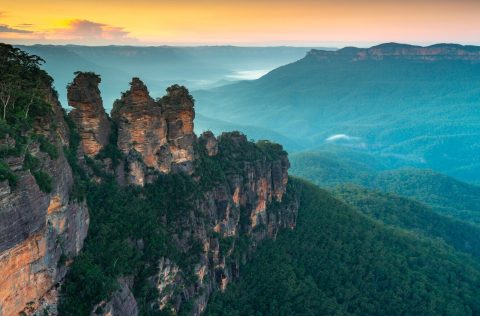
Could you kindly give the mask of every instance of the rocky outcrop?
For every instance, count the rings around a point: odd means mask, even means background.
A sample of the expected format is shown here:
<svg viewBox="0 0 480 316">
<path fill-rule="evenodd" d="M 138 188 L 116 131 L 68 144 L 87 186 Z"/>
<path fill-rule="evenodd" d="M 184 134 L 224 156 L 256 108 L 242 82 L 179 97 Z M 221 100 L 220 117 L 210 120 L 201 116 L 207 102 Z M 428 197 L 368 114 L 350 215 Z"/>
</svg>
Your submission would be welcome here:
<svg viewBox="0 0 480 316">
<path fill-rule="evenodd" d="M 56 287 L 65 276 L 69 262 L 81 249 L 86 236 L 89 222 L 88 211 L 84 203 L 73 201 L 70 197 L 73 181 L 72 171 L 63 153 L 63 146 L 68 146 L 69 132 L 63 117 L 64 113 L 52 90 L 48 89 L 46 99 L 53 111 L 47 115 L 36 119 L 31 135 L 31 141 L 21 155 L 8 157 L 4 160 L 18 179 L 15 185 L 9 185 L 8 181 L 0 181 L 0 316 L 18 315 L 22 310 L 26 315 L 44 307 L 45 302 L 56 301 Z M 48 175 L 52 180 L 51 192 L 47 193 L 41 190 L 31 171 L 25 168 L 26 153 L 39 163 L 38 169 Z M 43 141 L 53 145 L 58 155 L 51 155 L 43 151 L 38 136 L 43 135 Z M 8 136 L 1 142 L 9 143 Z"/>
<path fill-rule="evenodd" d="M 112 117 L 118 128 L 118 147 L 127 158 L 126 164 L 129 171 L 127 175 L 127 183 L 142 185 L 152 179 L 149 175 L 153 171 L 164 173 L 180 171 L 191 173 L 194 159 L 193 143 L 195 139 L 193 128 L 194 113 L 193 108 L 193 100 L 185 88 L 176 85 L 167 89 L 168 94 L 157 102 L 150 97 L 147 88 L 140 79 L 133 77 L 130 90 L 124 93 L 121 98 L 114 103 Z"/>
<path fill-rule="evenodd" d="M 206 153 L 207 151 L 208 156 L 216 156 L 218 153 L 218 142 L 214 135 L 211 131 L 206 131 L 200 136 L 205 145 Z"/>
<path fill-rule="evenodd" d="M 424 47 L 411 45 L 392 43 L 388 43 L 368 48 L 359 48 L 349 47 L 341 49 L 337 51 L 331 51 L 313 50 L 309 52 L 308 57 L 320 59 L 337 58 L 347 59 L 353 61 L 396 59 L 418 60 L 425 61 L 454 60 L 460 60 L 474 62 L 480 62 L 480 49 L 475 46 L 465 46 L 453 44 L 440 44 Z"/>
<path fill-rule="evenodd" d="M 193 122 L 195 115 L 193 108 L 193 99 L 186 88 L 178 85 L 173 85 L 167 89 L 167 95 L 163 97 L 160 101 L 168 127 L 168 134 L 167 134 L 169 149 L 166 157 L 171 160 L 172 168 L 183 171 L 188 173 L 192 173 L 192 163 L 194 156 L 193 143 L 195 139 L 194 128 Z"/>
<path fill-rule="evenodd" d="M 183 266 L 173 258 L 163 257 L 158 264 L 158 273 L 150 278 L 159 294 L 156 304 L 159 309 L 168 309 L 177 312 L 186 305 L 194 306 L 190 313 L 199 315 L 205 308 L 210 294 L 214 291 L 224 289 L 239 276 L 240 265 L 244 263 L 260 242 L 267 238 L 274 238 L 281 229 L 295 227 L 298 202 L 295 197 L 285 198 L 287 188 L 289 161 L 281 146 L 267 142 L 255 144 L 248 141 L 245 135 L 237 132 L 223 134 L 217 139 L 212 132 L 205 132 L 198 139 L 193 131 L 194 109 L 193 99 L 186 88 L 176 85 L 167 88 L 167 95 L 155 101 L 149 94 L 148 89 L 140 79 L 133 77 L 130 89 L 113 105 L 112 118 L 118 131 L 117 145 L 122 154 L 126 183 L 143 186 L 154 181 L 160 174 L 181 173 L 189 175 L 201 186 L 206 182 L 212 182 L 208 188 L 201 189 L 202 195 L 195 198 L 191 211 L 184 214 L 181 219 L 171 223 L 162 223 L 172 228 L 171 243 L 182 253 L 188 254 L 193 244 L 201 245 L 200 253 L 193 256 L 195 261 L 187 267 Z M 116 304 L 112 301 L 99 303 L 104 313 L 109 313 Z M 211 174 L 215 169 L 220 169 L 223 175 L 215 179 Z M 123 177 L 117 173 L 117 179 Z"/>
<path fill-rule="evenodd" d="M 110 123 L 104 109 L 102 100 L 98 86 L 101 80 L 99 76 L 92 73 L 84 73 L 80 72 L 75 78 L 71 84 L 67 87 L 68 91 L 68 99 L 69 105 L 74 109 L 68 114 L 76 124 L 81 140 L 81 148 L 84 154 L 90 157 L 96 156 L 109 141 Z"/>
<path fill-rule="evenodd" d="M 119 285 L 119 289 L 113 293 L 112 298 L 108 302 L 106 301 L 100 303 L 95 306 L 91 316 L 98 316 L 102 315 L 107 316 L 133 316 L 138 315 L 138 308 L 137 303 L 131 291 L 131 288 L 133 284 L 133 279 L 128 279 L 123 278 L 118 281 Z"/>
<path fill-rule="evenodd" d="M 295 228 L 298 203 L 296 196 L 287 190 L 289 161 L 281 146 L 268 142 L 251 143 L 239 132 L 225 133 L 217 138 L 210 132 L 205 132 L 198 139 L 193 131 L 194 109 L 193 99 L 186 88 L 176 85 L 167 88 L 167 95 L 156 101 L 150 96 L 147 88 L 139 78 L 133 78 L 130 89 L 113 105 L 112 122 L 104 112 L 98 89 L 99 78 L 94 75 L 79 73 L 69 88 L 69 102 L 75 109 L 69 114 L 76 125 L 80 139 L 80 149 L 72 156 L 79 161 L 75 175 L 86 182 L 117 181 L 121 184 L 144 186 L 158 178 L 174 180 L 191 186 L 193 192 L 179 216 L 162 215 L 157 219 L 159 229 L 168 231 L 168 240 L 164 246 L 169 249 L 156 264 L 149 263 L 147 275 L 123 275 L 117 279 L 119 287 L 108 299 L 92 306 L 92 315 L 136 315 L 144 307 L 199 315 L 206 307 L 210 295 L 215 291 L 222 291 L 239 276 L 241 265 L 245 263 L 259 244 L 267 238 L 275 238 L 281 229 Z M 54 112 L 36 122 L 34 131 L 52 143 L 58 151 L 58 157 L 42 151 L 40 141 L 32 141 L 27 152 L 41 161 L 41 169 L 53 178 L 53 186 L 50 193 L 42 191 L 31 171 L 24 169 L 26 155 L 13 156 L 6 159 L 9 167 L 18 177 L 17 186 L 12 186 L 6 180 L 0 183 L 0 316 L 15 315 L 21 311 L 30 314 L 47 310 L 52 315 L 56 315 L 57 286 L 61 287 L 69 265 L 82 248 L 89 224 L 88 211 L 85 204 L 74 201 L 70 195 L 74 181 L 72 171 L 61 147 L 69 145 L 69 130 L 63 118 L 63 111 L 52 94 L 50 102 Z M 139 279 L 159 294 L 154 302 L 136 301 L 133 293 Z M 134 236 L 124 236 L 141 253 L 147 248 L 142 240 L 134 240 Z M 15 139 L 6 136 L 0 145 L 15 146 Z M 134 189 L 141 196 L 153 187 Z M 173 186 L 170 192 L 176 196 L 177 188 Z"/>
<path fill-rule="evenodd" d="M 175 243 L 180 249 L 191 242 L 192 238 L 199 241 L 203 249 L 199 259 L 194 268 L 196 279 L 195 284 L 189 284 L 184 278 L 185 272 L 172 260 L 167 258 L 161 259 L 156 283 L 160 294 L 158 304 L 160 308 L 167 308 L 178 311 L 186 301 L 193 304 L 192 314 L 199 315 L 205 308 L 211 293 L 217 290 L 222 291 L 239 276 L 240 266 L 247 260 L 258 244 L 267 238 L 275 239 L 280 229 L 295 228 L 298 203 L 296 196 L 286 196 L 289 164 L 287 157 L 281 146 L 267 143 L 277 153 L 268 158 L 259 146 L 247 141 L 245 136 L 237 132 L 222 134 L 218 140 L 210 133 L 204 133 L 198 140 L 198 150 L 204 150 L 206 157 L 197 159 L 207 159 L 223 167 L 226 178 L 207 190 L 202 198 L 197 200 L 195 209 L 189 214 L 185 214 L 185 221 L 181 224 L 192 233 L 176 236 Z M 180 294 L 175 294 L 181 289 Z"/>
</svg>

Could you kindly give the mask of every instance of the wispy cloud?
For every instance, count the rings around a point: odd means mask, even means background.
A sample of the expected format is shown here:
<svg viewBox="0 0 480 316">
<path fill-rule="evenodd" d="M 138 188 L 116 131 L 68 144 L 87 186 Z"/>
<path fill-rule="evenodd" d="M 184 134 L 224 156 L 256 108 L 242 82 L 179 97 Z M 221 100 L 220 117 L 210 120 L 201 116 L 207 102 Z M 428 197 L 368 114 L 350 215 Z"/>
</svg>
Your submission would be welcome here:
<svg viewBox="0 0 480 316">
<path fill-rule="evenodd" d="M 96 40 L 119 41 L 130 39 L 132 39 L 128 37 L 129 32 L 125 31 L 122 27 L 117 27 L 91 21 L 87 20 L 83 20 L 77 19 L 69 22 L 67 28 L 57 29 L 52 32 L 52 35 L 58 37 L 64 37 L 68 39 L 87 40 Z"/>
<path fill-rule="evenodd" d="M 361 139 L 358 137 L 353 137 L 346 134 L 335 134 L 330 136 L 325 140 L 328 142 L 332 142 L 344 140 L 345 141 L 355 141 Z"/>
<path fill-rule="evenodd" d="M 29 28 L 34 26 L 34 24 L 28 23 L 23 23 L 16 25 L 16 27 L 25 28 Z"/>
<path fill-rule="evenodd" d="M 131 36 L 129 32 L 122 27 L 115 26 L 82 19 L 69 20 L 64 27 L 41 30 L 37 30 L 35 25 L 28 23 L 17 24 L 15 27 L 3 24 L 0 24 L 0 39 L 4 38 L 11 42 L 28 43 L 39 43 L 44 42 L 64 44 L 108 45 L 107 44 L 137 43 L 139 40 Z"/>
<path fill-rule="evenodd" d="M 24 34 L 29 33 L 33 33 L 32 31 L 20 29 L 10 27 L 10 26 L 4 24 L 0 24 L 0 33 L 19 33 Z"/>
</svg>

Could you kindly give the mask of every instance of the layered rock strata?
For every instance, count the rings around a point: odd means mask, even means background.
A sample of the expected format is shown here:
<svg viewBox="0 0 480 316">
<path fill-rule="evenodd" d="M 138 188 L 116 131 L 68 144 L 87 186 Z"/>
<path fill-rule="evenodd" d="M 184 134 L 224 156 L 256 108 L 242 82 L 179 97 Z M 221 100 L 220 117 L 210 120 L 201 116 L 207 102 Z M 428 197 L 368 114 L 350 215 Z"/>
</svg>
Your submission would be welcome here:
<svg viewBox="0 0 480 316">
<path fill-rule="evenodd" d="M 194 157 L 193 144 L 195 137 L 193 130 L 194 113 L 193 108 L 193 100 L 185 88 L 175 85 L 167 89 L 168 94 L 157 102 L 151 98 L 147 88 L 140 79 L 133 77 L 130 90 L 124 93 L 121 98 L 114 103 L 112 117 L 118 128 L 118 147 L 127 158 L 126 162 L 128 171 L 127 178 L 127 183 L 142 185 L 150 179 L 149 175 L 151 170 L 166 173 L 181 171 L 189 173 L 193 171 L 193 164 Z"/>
<path fill-rule="evenodd" d="M 56 287 L 64 278 L 70 261 L 80 252 L 87 233 L 89 221 L 88 211 L 85 204 L 70 200 L 70 193 L 73 183 L 72 171 L 63 153 L 62 146 L 68 146 L 69 132 L 63 118 L 64 112 L 51 89 L 47 89 L 46 100 L 51 106 L 52 112 L 46 116 L 37 118 L 34 123 L 33 134 L 41 135 L 57 149 L 58 157 L 54 158 L 40 150 L 41 146 L 37 138 L 33 138 L 26 151 L 40 162 L 40 169 L 51 177 L 52 181 L 51 193 L 41 191 L 31 171 L 25 169 L 25 153 L 3 159 L 18 178 L 15 186 L 9 185 L 8 181 L 0 181 L 0 315 L 4 316 L 17 315 L 21 313 L 29 314 L 42 309 L 46 301 L 56 301 Z M 0 142 L 7 146 L 15 146 L 14 141 L 7 136 Z"/>
<path fill-rule="evenodd" d="M 278 145 L 265 142 L 254 144 L 239 132 L 225 133 L 217 138 L 210 132 L 205 132 L 198 139 L 193 131 L 194 109 L 193 99 L 186 88 L 176 85 L 167 88 L 167 95 L 155 101 L 141 80 L 133 77 L 130 90 L 114 103 L 111 123 L 103 108 L 98 87 L 99 80 L 95 75 L 79 73 L 68 89 L 69 102 L 74 108 L 70 115 L 80 136 L 80 148 L 77 154 L 87 179 L 98 181 L 113 175 L 122 184 L 142 186 L 153 181 L 162 174 L 181 173 L 190 178 L 199 189 L 190 199 L 191 208 L 171 223 L 165 219 L 158 223 L 170 232 L 169 243 L 186 257 L 194 247 L 198 251 L 188 259 L 189 264 L 177 262 L 178 258 L 165 256 L 159 260 L 157 272 L 147 279 L 158 292 L 158 300 L 152 305 L 161 310 L 168 309 L 175 313 L 185 311 L 186 306 L 191 306 L 189 314 L 198 315 L 203 312 L 213 291 L 223 291 L 232 281 L 239 277 L 240 266 L 246 262 L 260 242 L 268 238 L 275 238 L 280 230 L 295 228 L 298 203 L 296 196 L 287 190 L 289 164 L 286 152 Z M 53 115 L 35 123 L 35 132 L 43 135 L 56 146 L 59 156 L 54 159 L 40 150 L 39 143 L 33 142 L 28 151 L 42 162 L 41 168 L 54 178 L 52 191 L 48 194 L 41 191 L 31 172 L 22 168 L 24 156 L 6 159 L 10 167 L 18 176 L 17 187 L 11 187 L 6 180 L 0 183 L 0 316 L 16 315 L 22 311 L 27 314 L 40 313 L 47 309 L 50 315 L 56 315 L 55 303 L 58 298 L 57 285 L 61 285 L 69 265 L 82 248 L 89 222 L 88 211 L 85 204 L 73 201 L 70 196 L 73 184 L 72 171 L 61 148 L 69 145 L 69 132 L 59 102 L 52 96 Z M 139 307 L 133 294 L 135 275 L 123 275 L 118 280 L 119 288 L 109 299 L 92 306 L 92 313 L 108 315 L 138 315 Z M 119 151 L 114 169 L 113 157 L 107 154 L 97 155 L 108 146 L 108 151 Z M 11 147 L 16 141 L 7 137 L 1 141 Z M 111 135 L 117 135 L 116 141 L 112 139 Z M 83 155 L 91 158 L 82 160 Z"/>
<path fill-rule="evenodd" d="M 67 88 L 68 92 L 67 96 L 69 105 L 74 109 L 68 114 L 76 124 L 81 140 L 83 154 L 93 157 L 99 153 L 109 141 L 110 127 L 110 123 L 103 107 L 103 104 L 99 88 L 100 76 L 90 73 L 78 73 L 71 84 Z"/>
</svg>

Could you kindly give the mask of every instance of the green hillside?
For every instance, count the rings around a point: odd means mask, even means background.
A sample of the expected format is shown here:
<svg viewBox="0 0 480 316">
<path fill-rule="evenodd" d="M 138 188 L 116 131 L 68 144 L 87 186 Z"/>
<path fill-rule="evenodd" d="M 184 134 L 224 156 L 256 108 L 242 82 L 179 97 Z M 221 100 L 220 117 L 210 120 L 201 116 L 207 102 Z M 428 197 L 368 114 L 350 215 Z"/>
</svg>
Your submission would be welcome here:
<svg viewBox="0 0 480 316">
<path fill-rule="evenodd" d="M 297 230 L 283 233 L 274 241 L 262 246 L 251 263 L 244 267 L 240 281 L 214 297 L 209 304 L 206 315 L 474 315 L 480 313 L 480 266 L 469 257 L 456 252 L 442 241 L 424 238 L 408 232 L 394 229 L 372 220 L 313 185 L 299 180 L 292 180 L 301 194 L 301 204 Z"/>
<path fill-rule="evenodd" d="M 407 168 L 391 170 L 385 170 L 382 163 L 383 159 L 376 159 L 362 151 L 349 151 L 317 150 L 289 155 L 292 164 L 291 173 L 297 176 L 305 178 L 322 187 L 334 186 L 339 184 L 352 183 L 361 185 L 368 188 L 396 194 L 414 199 L 432 207 L 436 212 L 462 220 L 480 224 L 480 187 L 466 183 L 430 170 Z"/>
<path fill-rule="evenodd" d="M 470 224 L 441 215 L 432 210 L 428 207 L 418 202 L 392 194 L 373 191 L 354 185 L 345 185 L 336 187 L 333 192 L 334 196 L 353 206 L 366 215 L 387 225 L 408 230 L 423 236 L 434 238 L 440 238 L 453 247 L 458 250 L 470 254 L 480 260 L 480 227 L 475 225 Z"/>
</svg>

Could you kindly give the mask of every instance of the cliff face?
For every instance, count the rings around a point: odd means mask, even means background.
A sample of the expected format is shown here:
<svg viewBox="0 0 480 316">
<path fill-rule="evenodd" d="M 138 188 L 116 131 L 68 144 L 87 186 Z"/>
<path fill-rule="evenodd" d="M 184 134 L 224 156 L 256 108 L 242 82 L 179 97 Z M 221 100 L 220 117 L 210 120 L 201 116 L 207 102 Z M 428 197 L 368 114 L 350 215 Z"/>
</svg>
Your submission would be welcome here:
<svg viewBox="0 0 480 316">
<path fill-rule="evenodd" d="M 160 309 L 182 310 L 188 302 L 193 307 L 190 313 L 199 314 L 203 311 L 212 292 L 225 289 L 231 281 L 238 277 L 240 265 L 246 261 L 260 242 L 266 238 L 275 238 L 280 229 L 295 227 L 298 202 L 292 194 L 286 199 L 289 163 L 286 152 L 280 146 L 266 142 L 256 144 L 249 142 L 245 136 L 237 132 L 222 134 L 218 139 L 209 131 L 197 138 L 193 131 L 194 107 L 193 100 L 186 88 L 175 85 L 167 89 L 167 95 L 155 101 L 149 94 L 147 87 L 137 78 L 133 78 L 130 90 L 126 92 L 115 102 L 112 112 L 112 118 L 118 131 L 116 145 L 122 154 L 121 163 L 125 167 L 117 170 L 116 179 L 126 177 L 126 183 L 142 187 L 152 183 L 162 175 L 181 173 L 193 178 L 196 194 L 192 197 L 184 196 L 191 204 L 190 210 L 183 214 L 180 219 L 168 220 L 168 215 L 158 225 L 164 225 L 169 232 L 170 244 L 188 259 L 189 264 L 178 262 L 175 256 L 169 257 L 168 253 L 158 261 L 158 271 L 150 277 L 151 284 L 157 289 L 159 296 L 155 305 Z M 133 285 L 119 279 L 121 290 L 115 293 L 110 301 L 100 302 L 95 309 L 102 310 L 107 314 L 113 310 L 119 315 L 128 315 L 137 310 L 130 291 Z M 189 253 L 199 244 L 199 252 L 194 255 Z"/>
<path fill-rule="evenodd" d="M 142 185 L 147 181 L 151 181 L 150 170 L 167 173 L 180 170 L 188 173 L 192 173 L 193 149 L 193 142 L 195 138 L 193 131 L 193 120 L 194 116 L 192 99 L 185 88 L 178 86 L 169 87 L 167 96 L 157 102 L 150 97 L 147 88 L 139 78 L 132 78 L 131 89 L 123 94 L 120 100 L 115 101 L 112 113 L 112 117 L 118 128 L 118 147 L 127 158 L 126 162 L 128 171 L 127 178 L 127 183 Z"/>
<path fill-rule="evenodd" d="M 67 94 L 69 105 L 74 108 L 69 114 L 76 125 L 81 139 L 82 149 L 84 154 L 90 157 L 97 155 L 104 146 L 108 143 L 110 130 L 110 124 L 106 115 L 98 86 L 100 82 L 100 78 L 97 75 L 89 73 L 79 73 L 68 87 L 68 94 Z"/>
<path fill-rule="evenodd" d="M 56 299 L 56 286 L 65 276 L 69 262 L 81 249 L 86 236 L 89 222 L 88 210 L 84 203 L 78 203 L 69 199 L 73 183 L 72 171 L 63 153 L 62 146 L 68 146 L 69 132 L 63 117 L 64 112 L 53 93 L 48 87 L 46 100 L 51 106 L 52 112 L 45 116 L 37 118 L 28 137 L 30 141 L 20 154 L 11 156 L 4 159 L 17 178 L 16 185 L 9 185 L 9 181 L 0 181 L 0 316 L 18 315 L 23 310 L 27 315 Z M 52 179 L 52 185 L 48 193 L 41 190 L 34 175 L 38 176 L 39 169 Z M 8 134 L 4 139 L 0 139 L 0 148 L 14 148 L 17 144 Z M 46 141 L 55 148 L 50 150 L 51 155 L 43 151 Z M 29 171 L 27 165 L 36 160 L 39 165 Z"/>
<path fill-rule="evenodd" d="M 280 149 L 278 156 L 273 158 L 266 157 L 254 144 L 247 141 L 245 136 L 236 132 L 222 134 L 218 140 L 210 133 L 203 134 L 199 139 L 199 154 L 199 158 L 211 161 L 222 166 L 225 173 L 225 178 L 206 190 L 201 198 L 196 201 L 196 210 L 187 215 L 181 225 L 185 233 L 174 236 L 174 242 L 180 249 L 189 243 L 192 238 L 199 241 L 203 249 L 198 260 L 194 265 L 197 281 L 190 285 L 183 276 L 182 270 L 171 257 L 162 259 L 159 265 L 159 271 L 156 281 L 160 296 L 158 302 L 161 309 L 167 307 L 177 311 L 187 302 L 193 303 L 192 314 L 199 315 L 205 308 L 211 292 L 218 290 L 222 291 L 239 276 L 240 267 L 248 258 L 260 242 L 267 238 L 275 238 L 280 229 L 295 228 L 298 203 L 296 196 L 291 193 L 286 193 L 287 187 L 289 163 L 285 152 Z M 217 147 L 217 152 L 211 149 Z M 216 147 L 211 145 L 217 143 Z M 181 294 L 177 294 L 182 289 Z"/>
<path fill-rule="evenodd" d="M 212 292 L 224 289 L 239 276 L 240 266 L 246 262 L 260 242 L 267 238 L 274 238 L 282 228 L 295 228 L 298 203 L 296 195 L 287 190 L 289 161 L 281 146 L 267 142 L 252 143 L 243 135 L 237 132 L 223 134 L 217 138 L 209 131 L 197 138 L 193 130 L 194 110 L 193 99 L 186 88 L 175 85 L 167 89 L 167 95 L 156 101 L 150 97 L 147 87 L 137 78 L 132 79 L 131 87 L 114 105 L 111 122 L 105 113 L 98 88 L 99 78 L 92 74 L 80 72 L 68 88 L 69 103 L 74 109 L 69 115 L 76 127 L 68 126 L 64 113 L 53 92 L 46 93 L 52 111 L 36 120 L 26 147 L 21 154 L 8 156 L 4 159 L 17 178 L 16 184 L 0 180 L 0 315 L 39 314 L 46 310 L 51 315 L 57 314 L 58 289 L 65 291 L 64 282 L 76 282 L 65 277 L 77 254 L 81 252 L 85 238 L 86 246 L 82 257 L 93 258 L 99 253 L 89 252 L 96 239 L 86 238 L 90 220 L 86 203 L 74 201 L 80 181 L 85 193 L 100 187 L 119 190 L 123 195 L 135 197 L 141 205 L 146 198 L 154 199 L 160 215 L 155 217 L 154 232 L 167 231 L 167 240 L 153 238 L 155 243 L 165 243 L 160 247 L 152 247 L 148 238 L 124 233 L 102 237 L 101 241 L 124 243 L 135 256 L 114 260 L 128 260 L 129 271 L 108 276 L 119 285 L 114 292 L 89 302 L 85 310 L 105 315 L 138 315 L 141 309 L 166 310 L 197 315 L 203 311 Z M 117 203 L 110 199 L 98 209 L 98 203 L 91 195 L 88 201 L 92 216 L 92 227 L 102 227 L 110 233 L 109 225 L 116 225 L 115 217 L 99 222 L 98 212 L 109 211 L 109 203 Z M 119 222 L 128 227 L 129 221 L 153 212 L 140 207 Z M 6 134 L 0 141 L 1 148 L 16 147 L 16 139 Z M 162 249 L 160 254 L 155 253 L 154 261 L 140 261 L 141 257 L 149 257 L 148 249 Z M 96 270 L 102 273 L 102 260 L 93 260 Z M 151 290 L 137 302 L 135 295 L 143 295 L 139 288 Z M 79 147 L 68 145 L 75 140 L 78 131 Z M 147 262 L 149 266 L 135 266 L 136 262 Z M 161 191 L 163 198 L 155 199 Z M 85 293 L 74 292 L 74 297 Z M 81 284 L 77 289 L 90 286 Z"/>
</svg>

